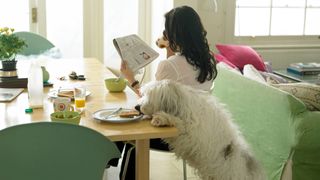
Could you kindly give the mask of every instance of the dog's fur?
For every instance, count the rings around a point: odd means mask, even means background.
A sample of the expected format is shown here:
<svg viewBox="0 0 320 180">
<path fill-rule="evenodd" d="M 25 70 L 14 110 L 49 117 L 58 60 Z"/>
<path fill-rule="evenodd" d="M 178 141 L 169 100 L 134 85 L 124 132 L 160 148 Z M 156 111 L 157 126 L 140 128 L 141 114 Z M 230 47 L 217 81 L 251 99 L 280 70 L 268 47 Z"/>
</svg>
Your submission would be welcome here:
<svg viewBox="0 0 320 180">
<path fill-rule="evenodd" d="M 217 99 L 207 92 L 196 90 L 187 86 L 167 80 L 163 80 L 150 83 L 141 88 L 142 97 L 139 101 L 141 112 L 152 117 L 151 123 L 155 126 L 175 126 L 178 130 L 178 137 L 164 139 L 169 145 L 175 153 L 178 158 L 185 159 L 189 165 L 195 168 L 198 175 L 205 180 L 258 180 L 265 179 L 261 167 L 251 153 L 241 134 L 224 106 L 217 101 Z"/>
</svg>

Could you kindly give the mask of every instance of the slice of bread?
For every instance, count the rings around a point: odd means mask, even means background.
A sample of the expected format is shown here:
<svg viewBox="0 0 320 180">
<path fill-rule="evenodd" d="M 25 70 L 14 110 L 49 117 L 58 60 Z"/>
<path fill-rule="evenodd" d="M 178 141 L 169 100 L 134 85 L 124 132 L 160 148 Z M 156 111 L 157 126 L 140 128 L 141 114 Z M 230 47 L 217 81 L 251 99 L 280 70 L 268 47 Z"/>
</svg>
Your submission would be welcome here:
<svg viewBox="0 0 320 180">
<path fill-rule="evenodd" d="M 63 90 L 58 93 L 58 97 L 63 97 L 74 98 L 74 92 L 71 90 Z"/>
<path fill-rule="evenodd" d="M 141 114 L 137 111 L 133 110 L 131 111 L 126 111 L 119 113 L 119 117 L 126 118 L 134 118 L 132 117 L 137 116 Z"/>
</svg>

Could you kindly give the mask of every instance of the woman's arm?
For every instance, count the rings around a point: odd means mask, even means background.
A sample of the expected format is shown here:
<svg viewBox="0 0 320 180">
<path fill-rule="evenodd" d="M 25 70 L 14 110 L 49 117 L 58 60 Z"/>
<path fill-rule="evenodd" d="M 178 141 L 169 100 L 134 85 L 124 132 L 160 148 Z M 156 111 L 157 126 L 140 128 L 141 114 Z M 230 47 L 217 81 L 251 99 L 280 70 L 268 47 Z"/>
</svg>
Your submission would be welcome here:
<svg viewBox="0 0 320 180">
<path fill-rule="evenodd" d="M 129 85 L 133 88 L 135 93 L 139 96 L 140 96 L 140 90 L 139 92 L 140 86 L 139 81 L 135 80 L 134 76 L 134 72 L 128 67 L 126 62 L 127 61 L 123 60 L 122 59 L 121 64 L 120 70 L 122 74 L 128 81 Z"/>
<path fill-rule="evenodd" d="M 123 60 L 122 59 L 121 64 L 120 70 L 123 76 L 128 80 L 129 84 L 131 84 L 135 81 L 134 77 L 134 73 L 133 72 L 128 66 L 125 60 Z"/>
</svg>

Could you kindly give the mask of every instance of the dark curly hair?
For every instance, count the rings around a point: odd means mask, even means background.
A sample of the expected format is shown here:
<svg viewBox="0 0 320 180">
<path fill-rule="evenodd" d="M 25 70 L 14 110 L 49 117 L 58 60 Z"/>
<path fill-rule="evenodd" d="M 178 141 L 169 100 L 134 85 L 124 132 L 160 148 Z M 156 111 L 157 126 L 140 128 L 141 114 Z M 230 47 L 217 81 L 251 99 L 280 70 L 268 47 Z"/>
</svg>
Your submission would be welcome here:
<svg viewBox="0 0 320 180">
<path fill-rule="evenodd" d="M 165 23 L 164 38 L 168 39 L 170 48 L 175 52 L 179 52 L 186 57 L 188 63 L 192 65 L 196 69 L 194 70 L 199 70 L 199 74 L 196 80 L 201 83 L 205 82 L 206 80 L 210 80 L 215 79 L 217 75 L 216 62 L 214 58 L 210 53 L 208 42 L 206 37 L 207 33 L 202 24 L 199 16 L 196 11 L 192 8 L 188 6 L 181 6 L 171 10 L 165 14 Z"/>
</svg>

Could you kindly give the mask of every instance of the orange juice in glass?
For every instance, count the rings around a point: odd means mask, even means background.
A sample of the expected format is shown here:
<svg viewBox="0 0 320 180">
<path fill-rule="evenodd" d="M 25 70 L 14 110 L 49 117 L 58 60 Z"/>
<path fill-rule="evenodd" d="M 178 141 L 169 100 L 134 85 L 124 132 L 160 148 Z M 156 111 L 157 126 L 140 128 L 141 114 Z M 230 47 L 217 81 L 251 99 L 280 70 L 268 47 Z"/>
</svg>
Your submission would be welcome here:
<svg viewBox="0 0 320 180">
<path fill-rule="evenodd" d="M 74 88 L 74 95 L 75 107 L 76 111 L 81 112 L 85 109 L 85 107 L 86 89 L 83 87 L 78 87 Z"/>
</svg>

